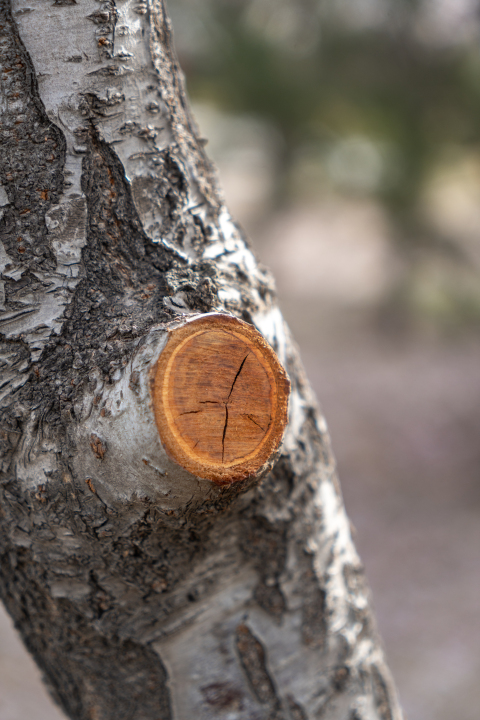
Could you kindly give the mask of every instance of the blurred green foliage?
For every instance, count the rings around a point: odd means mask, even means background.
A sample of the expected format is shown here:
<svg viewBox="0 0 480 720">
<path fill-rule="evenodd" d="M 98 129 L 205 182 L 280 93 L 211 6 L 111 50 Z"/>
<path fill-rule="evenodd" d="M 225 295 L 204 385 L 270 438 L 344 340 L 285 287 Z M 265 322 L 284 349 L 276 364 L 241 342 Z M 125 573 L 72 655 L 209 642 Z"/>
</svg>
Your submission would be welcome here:
<svg viewBox="0 0 480 720">
<path fill-rule="evenodd" d="M 426 6 L 434 0 L 356 0 L 283 0 L 170 0 L 176 28 L 180 25 L 179 53 L 192 99 L 212 102 L 228 112 L 252 114 L 264 119 L 277 130 L 283 140 L 280 161 L 284 173 L 279 173 L 278 200 L 284 203 L 291 197 L 293 168 L 301 152 L 317 156 L 327 169 L 329 161 L 353 166 L 360 161 L 360 182 L 353 171 L 349 179 L 341 172 L 332 173 L 342 192 L 368 193 L 381 201 L 390 213 L 399 249 L 413 264 L 416 251 L 432 247 L 468 265 L 469 259 L 452 234 L 426 222 L 420 207 L 421 195 L 432 174 L 450 152 L 477 155 L 480 148 L 480 50 L 477 15 L 470 2 L 471 20 L 458 36 L 435 37 L 422 24 Z M 371 149 L 377 156 L 376 175 L 368 181 L 368 166 Z M 181 25 L 190 25 L 190 43 L 181 39 Z M 480 296 L 469 303 L 480 307 Z"/>
</svg>

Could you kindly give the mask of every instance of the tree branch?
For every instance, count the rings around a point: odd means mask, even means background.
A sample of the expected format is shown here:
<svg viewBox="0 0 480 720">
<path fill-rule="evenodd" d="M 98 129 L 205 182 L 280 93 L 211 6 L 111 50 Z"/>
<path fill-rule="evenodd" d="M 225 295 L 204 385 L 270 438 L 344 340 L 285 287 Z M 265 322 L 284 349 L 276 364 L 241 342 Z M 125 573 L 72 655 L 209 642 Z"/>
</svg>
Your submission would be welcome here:
<svg viewBox="0 0 480 720">
<path fill-rule="evenodd" d="M 371 616 L 362 568 L 350 537 L 325 424 L 318 411 L 276 301 L 273 282 L 226 210 L 187 107 L 163 2 L 144 1 L 57 3 L 32 7 L 24 0 L 0 4 L 2 124 L 0 259 L 2 315 L 0 319 L 1 407 L 0 593 L 26 643 L 42 669 L 53 694 L 70 718 L 169 720 L 222 718 L 373 718 L 398 720 L 401 716 Z M 238 481 L 219 485 L 168 458 L 155 425 L 148 373 L 164 346 L 171 323 L 184 324 L 192 313 L 225 313 L 253 325 L 269 344 L 291 380 L 289 419 L 281 452 Z M 253 433 L 258 433 L 256 414 L 244 408 Z M 232 399 L 241 380 L 231 386 Z"/>
</svg>

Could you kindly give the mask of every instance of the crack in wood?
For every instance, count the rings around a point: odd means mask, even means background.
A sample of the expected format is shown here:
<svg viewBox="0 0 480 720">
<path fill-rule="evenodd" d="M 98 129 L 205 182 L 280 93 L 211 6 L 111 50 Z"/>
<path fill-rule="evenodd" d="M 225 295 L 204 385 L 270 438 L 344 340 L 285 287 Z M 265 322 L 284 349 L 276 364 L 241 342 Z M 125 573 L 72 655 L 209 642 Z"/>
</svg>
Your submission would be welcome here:
<svg viewBox="0 0 480 720">
<path fill-rule="evenodd" d="M 228 405 L 226 402 L 225 407 L 225 423 L 223 431 L 222 440 L 222 462 L 224 462 L 225 442 L 225 438 L 227 429 L 228 421 Z"/>
<path fill-rule="evenodd" d="M 250 351 L 245 357 L 242 362 L 238 370 L 234 379 L 228 396 L 226 401 L 226 405 L 229 402 L 231 394 L 232 394 L 235 384 L 243 368 L 246 361 L 246 360 L 250 354 Z"/>
<path fill-rule="evenodd" d="M 231 387 L 229 394 L 225 403 L 225 422 L 222 439 L 222 463 L 224 462 L 225 444 L 225 440 L 228 423 L 228 404 L 236 382 L 239 376 L 250 353 L 247 353 L 242 362 L 236 374 Z"/>
<path fill-rule="evenodd" d="M 227 398 L 224 402 L 225 414 L 225 422 L 222 437 L 222 462 L 224 462 L 225 448 L 225 441 L 229 417 L 228 406 L 234 387 L 242 371 L 248 357 L 251 353 L 249 351 L 243 359 L 237 372 L 234 378 Z M 193 410 L 180 413 L 177 417 L 193 414 L 198 414 L 204 412 L 204 410 Z M 255 421 L 251 415 L 243 414 L 249 419 L 265 433 L 265 429 Z M 199 401 L 199 404 L 211 404 L 220 405 L 220 401 Z M 195 449 L 199 443 L 198 440 L 192 449 Z"/>
<path fill-rule="evenodd" d="M 246 417 L 257 426 L 264 432 L 266 432 L 265 428 L 264 428 L 257 422 L 255 420 L 250 414 L 244 413 L 243 416 Z M 267 428 L 268 430 L 268 425 Z"/>
</svg>

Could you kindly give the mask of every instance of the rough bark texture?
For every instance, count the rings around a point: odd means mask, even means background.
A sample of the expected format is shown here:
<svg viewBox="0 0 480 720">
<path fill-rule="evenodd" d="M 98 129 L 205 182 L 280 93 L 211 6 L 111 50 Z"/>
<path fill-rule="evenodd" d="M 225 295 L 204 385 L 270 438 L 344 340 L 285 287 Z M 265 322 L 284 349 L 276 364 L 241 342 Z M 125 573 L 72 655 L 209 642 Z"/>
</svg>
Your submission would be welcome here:
<svg viewBox="0 0 480 720">
<path fill-rule="evenodd" d="M 163 2 L 147 0 L 0 0 L 1 157 L 0 162 L 0 437 L 0 594 L 59 704 L 75 720 L 184 720 L 188 718 L 398 720 L 401 716 L 372 619 L 362 567 L 352 544 L 324 423 L 318 412 L 275 299 L 273 282 L 226 211 L 187 108 Z M 280 458 L 270 473 L 223 489 L 175 468 L 162 451 L 149 405 L 145 369 L 161 349 L 167 325 L 186 313 L 227 311 L 255 325 L 276 351 L 292 382 L 290 418 Z"/>
</svg>

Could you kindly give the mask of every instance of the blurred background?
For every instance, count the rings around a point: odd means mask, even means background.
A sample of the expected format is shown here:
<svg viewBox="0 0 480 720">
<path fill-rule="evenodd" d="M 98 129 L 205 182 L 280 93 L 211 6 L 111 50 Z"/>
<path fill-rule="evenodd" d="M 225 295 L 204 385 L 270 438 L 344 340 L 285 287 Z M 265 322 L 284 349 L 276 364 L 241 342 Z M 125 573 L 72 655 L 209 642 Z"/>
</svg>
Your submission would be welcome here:
<svg viewBox="0 0 480 720">
<path fill-rule="evenodd" d="M 229 208 L 251 237 L 258 255 L 276 276 L 281 305 L 297 339 L 307 371 L 329 423 L 348 512 L 356 529 L 356 543 L 367 571 L 386 652 L 408 720 L 478 720 L 480 703 L 480 180 L 480 0 L 169 0 L 177 49 L 201 133 L 210 141 L 206 149 L 216 162 Z M 8 619 L 0 614 L 0 720 L 56 720 L 62 717 L 49 701 L 32 664 L 18 642 Z"/>
</svg>

